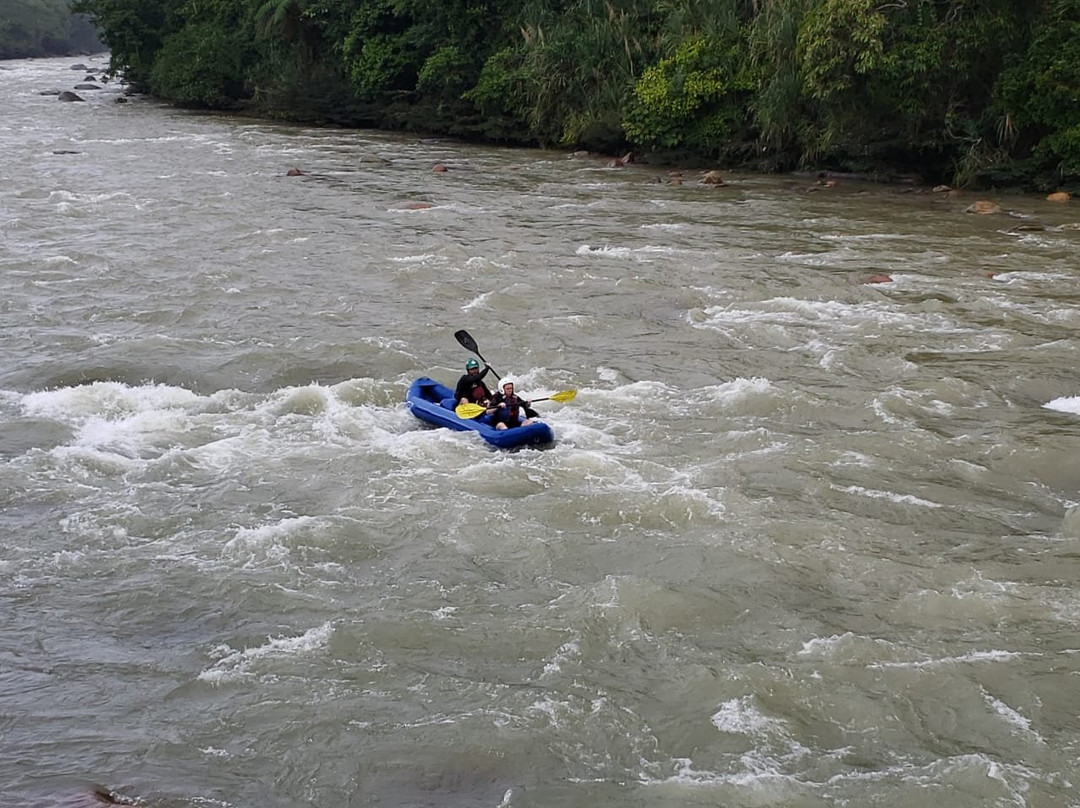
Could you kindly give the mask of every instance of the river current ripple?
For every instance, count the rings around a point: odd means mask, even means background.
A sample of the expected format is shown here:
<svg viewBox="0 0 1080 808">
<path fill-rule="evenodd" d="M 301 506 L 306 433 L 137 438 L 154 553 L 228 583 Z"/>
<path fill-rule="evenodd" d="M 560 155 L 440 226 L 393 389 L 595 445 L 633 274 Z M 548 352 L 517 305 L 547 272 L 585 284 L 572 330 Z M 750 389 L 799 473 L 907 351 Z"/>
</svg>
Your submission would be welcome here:
<svg viewBox="0 0 1080 808">
<path fill-rule="evenodd" d="M 70 59 L 0 63 L 0 357 L 0 788 L 6 805 L 87 805 L 92 782 L 148 807 L 535 806 L 1060 806 L 1077 804 L 1080 695 L 1080 209 L 1027 196 L 1000 197 L 1001 215 L 966 214 L 975 197 L 802 177 L 729 176 L 720 189 L 641 163 L 612 168 L 603 158 L 472 146 L 405 135 L 296 126 L 172 110 L 108 84 L 70 104 L 39 92 L 83 80 Z M 403 406 L 408 381 L 423 374 L 453 383 L 467 358 L 452 332 L 467 327 L 492 365 L 533 396 L 574 388 L 574 402 L 538 406 L 559 437 L 552 449 L 497 453 L 469 434 L 424 428 Z"/>
</svg>

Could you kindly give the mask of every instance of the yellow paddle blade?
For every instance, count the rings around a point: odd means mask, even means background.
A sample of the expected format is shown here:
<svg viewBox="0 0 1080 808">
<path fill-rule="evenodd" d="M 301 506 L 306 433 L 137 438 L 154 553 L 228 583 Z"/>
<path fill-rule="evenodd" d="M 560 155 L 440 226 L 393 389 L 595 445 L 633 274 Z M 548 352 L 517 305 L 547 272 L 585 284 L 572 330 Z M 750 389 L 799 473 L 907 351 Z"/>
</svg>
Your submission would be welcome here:
<svg viewBox="0 0 1080 808">
<path fill-rule="evenodd" d="M 561 403 L 573 400 L 577 394 L 577 390 L 568 390 L 555 393 L 549 397 L 552 400 Z"/>
<path fill-rule="evenodd" d="M 464 419 L 470 419 L 475 418 L 485 413 L 485 407 L 476 404 L 468 403 L 458 405 L 455 409 L 455 412 L 458 417 Z"/>
</svg>

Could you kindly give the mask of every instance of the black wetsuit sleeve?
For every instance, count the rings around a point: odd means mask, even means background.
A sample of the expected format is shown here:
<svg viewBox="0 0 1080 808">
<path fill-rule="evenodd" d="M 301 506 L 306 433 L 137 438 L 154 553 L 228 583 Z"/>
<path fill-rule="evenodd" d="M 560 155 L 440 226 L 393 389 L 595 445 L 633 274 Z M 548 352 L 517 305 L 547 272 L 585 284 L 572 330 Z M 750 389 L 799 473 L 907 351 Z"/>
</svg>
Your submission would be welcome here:
<svg viewBox="0 0 1080 808">
<path fill-rule="evenodd" d="M 464 375 L 458 380 L 455 390 L 454 396 L 456 400 L 460 401 L 461 398 L 470 396 L 472 385 L 472 381 L 468 375 Z"/>
</svg>

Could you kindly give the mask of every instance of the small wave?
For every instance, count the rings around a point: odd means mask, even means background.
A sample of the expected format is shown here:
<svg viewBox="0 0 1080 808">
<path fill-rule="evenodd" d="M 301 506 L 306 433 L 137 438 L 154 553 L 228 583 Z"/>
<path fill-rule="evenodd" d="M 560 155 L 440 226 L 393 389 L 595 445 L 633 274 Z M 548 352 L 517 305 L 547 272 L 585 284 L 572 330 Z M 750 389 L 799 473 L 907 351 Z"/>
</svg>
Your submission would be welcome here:
<svg viewBox="0 0 1080 808">
<path fill-rule="evenodd" d="M 930 508 L 941 508 L 942 504 L 905 494 L 898 494 L 893 492 L 870 489 L 859 486 L 851 486 L 840 488 L 834 486 L 835 489 L 847 493 L 855 494 L 876 499 L 885 499 L 898 504 L 904 504 L 917 505 Z"/>
<path fill-rule="evenodd" d="M 752 697 L 747 696 L 730 700 L 721 704 L 718 710 L 709 719 L 719 732 L 748 735 L 754 735 L 772 728 L 782 727 L 782 722 L 764 715 L 753 703 Z"/>
<path fill-rule="evenodd" d="M 648 245 L 641 247 L 624 247 L 608 245 L 596 247 L 586 244 L 578 247 L 574 252 L 580 256 L 609 256 L 621 258 L 655 255 L 663 255 L 668 256 L 675 255 L 694 254 L 693 251 L 662 245 Z"/>
<path fill-rule="evenodd" d="M 327 622 L 298 636 L 288 637 L 270 637 L 265 645 L 237 650 L 227 646 L 219 646 L 214 652 L 221 657 L 214 665 L 198 674 L 197 679 L 214 684 L 219 684 L 244 678 L 255 675 L 252 669 L 262 660 L 295 656 L 302 656 L 326 647 L 333 633 L 332 623 Z"/>
<path fill-rule="evenodd" d="M 1019 712 L 995 697 L 984 691 L 983 695 L 986 702 L 993 712 L 1000 716 L 1009 724 L 1025 735 L 1033 739 L 1038 743 L 1045 743 L 1044 739 L 1032 730 L 1031 721 Z"/>
<path fill-rule="evenodd" d="M 61 421 L 79 421 L 93 417 L 108 418 L 122 418 L 134 413 L 154 410 L 187 408 L 199 400 L 199 396 L 187 389 L 162 385 L 144 385 L 135 387 L 118 382 L 96 382 L 88 385 L 60 388 L 27 394 L 23 399 L 23 409 L 29 415 L 52 418 Z"/>
<path fill-rule="evenodd" d="M 494 291 L 482 293 L 463 305 L 462 304 L 461 310 L 466 312 L 486 305 L 488 301 L 494 293 Z"/>
<path fill-rule="evenodd" d="M 259 558 L 281 563 L 288 562 L 290 551 L 284 540 L 297 533 L 318 524 L 319 520 L 308 516 L 284 519 L 276 523 L 253 528 L 241 528 L 237 530 L 236 535 L 224 545 L 223 552 L 231 556 L 245 556 L 247 560 L 244 566 L 249 566 Z"/>
<path fill-rule="evenodd" d="M 906 662 L 886 662 L 874 663 L 867 666 L 872 669 L 878 668 L 883 669 L 892 668 L 930 669 L 966 664 L 1008 662 L 1020 659 L 1024 656 L 1017 652 L 998 650 L 977 651 L 957 656 Z"/>
<path fill-rule="evenodd" d="M 441 257 L 434 253 L 425 253 L 421 254 L 402 256 L 390 256 L 388 260 L 395 263 L 426 264 L 438 261 Z"/>
<path fill-rule="evenodd" d="M 816 637 L 805 642 L 797 655 L 809 659 L 842 664 L 865 664 L 869 662 L 877 663 L 885 661 L 894 661 L 899 654 L 899 649 L 891 643 L 882 639 L 866 637 L 847 632 L 843 634 L 826 637 Z"/>
<path fill-rule="evenodd" d="M 1080 415 L 1080 396 L 1074 397 L 1063 397 L 1055 399 L 1043 405 L 1044 408 L 1057 411 Z"/>
</svg>

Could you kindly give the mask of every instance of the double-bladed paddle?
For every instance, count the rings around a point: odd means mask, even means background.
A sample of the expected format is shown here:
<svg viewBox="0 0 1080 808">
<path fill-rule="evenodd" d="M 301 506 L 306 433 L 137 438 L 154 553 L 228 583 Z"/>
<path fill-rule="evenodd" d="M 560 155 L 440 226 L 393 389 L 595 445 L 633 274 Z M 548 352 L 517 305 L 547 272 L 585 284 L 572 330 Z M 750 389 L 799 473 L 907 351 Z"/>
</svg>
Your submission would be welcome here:
<svg viewBox="0 0 1080 808">
<path fill-rule="evenodd" d="M 497 380 L 501 380 L 501 376 L 489 365 L 480 352 L 476 342 L 468 332 L 464 330 L 458 330 L 454 335 L 457 341 L 468 351 L 474 354 L 490 368 Z M 461 416 L 464 417 L 475 417 L 473 416 Z"/>
<path fill-rule="evenodd" d="M 456 406 L 455 411 L 456 415 L 460 418 L 469 419 L 475 418 L 485 413 L 486 409 L 483 405 L 468 403 Z M 575 398 L 577 394 L 577 390 L 569 390 L 565 391 L 561 391 L 545 397 L 530 400 L 530 404 L 541 401 L 552 400 L 561 403 L 569 401 Z"/>
</svg>

